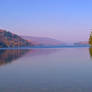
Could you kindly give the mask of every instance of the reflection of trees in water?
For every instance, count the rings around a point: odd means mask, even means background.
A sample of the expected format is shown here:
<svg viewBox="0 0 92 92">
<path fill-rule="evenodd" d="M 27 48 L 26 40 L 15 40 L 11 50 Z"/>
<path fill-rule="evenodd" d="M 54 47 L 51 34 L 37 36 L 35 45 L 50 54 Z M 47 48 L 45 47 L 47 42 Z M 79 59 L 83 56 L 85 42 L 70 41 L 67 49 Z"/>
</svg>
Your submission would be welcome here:
<svg viewBox="0 0 92 92">
<path fill-rule="evenodd" d="M 48 55 L 56 52 L 60 50 L 56 49 L 30 49 L 32 50 L 28 49 L 30 50 L 26 49 L 28 50 L 18 49 L 16 50 L 0 50 L 0 66 L 3 65 L 10 63 L 19 58 L 26 54 L 28 58 L 29 57 L 42 55 Z M 28 53 L 28 54 L 25 53 L 29 52 Z"/>
<path fill-rule="evenodd" d="M 89 53 L 92 60 L 92 47 L 89 48 Z"/>
<path fill-rule="evenodd" d="M 24 55 L 24 54 L 28 52 L 28 50 L 22 50 L 16 49 L 18 50 L 0 50 L 0 66 L 8 63 L 11 63 L 12 61 L 17 59 Z"/>
</svg>

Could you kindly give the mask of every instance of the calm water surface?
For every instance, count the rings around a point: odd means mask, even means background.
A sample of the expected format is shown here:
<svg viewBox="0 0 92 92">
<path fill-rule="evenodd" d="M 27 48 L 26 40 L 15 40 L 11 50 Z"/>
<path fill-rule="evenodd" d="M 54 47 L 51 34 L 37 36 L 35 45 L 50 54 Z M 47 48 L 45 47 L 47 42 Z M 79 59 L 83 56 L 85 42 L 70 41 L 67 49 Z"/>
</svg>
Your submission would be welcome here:
<svg viewBox="0 0 92 92">
<path fill-rule="evenodd" d="M 43 48 L 45 49 L 40 49 L 22 50 L 0 50 L 0 92 L 92 92 L 92 48 L 67 48 L 47 49 Z"/>
</svg>

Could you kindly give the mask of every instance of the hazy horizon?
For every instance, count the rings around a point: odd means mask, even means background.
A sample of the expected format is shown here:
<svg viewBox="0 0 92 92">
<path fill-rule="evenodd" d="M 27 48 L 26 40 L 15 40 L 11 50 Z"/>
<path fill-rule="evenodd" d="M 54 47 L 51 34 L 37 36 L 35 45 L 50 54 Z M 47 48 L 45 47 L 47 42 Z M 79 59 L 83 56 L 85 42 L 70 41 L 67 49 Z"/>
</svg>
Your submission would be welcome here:
<svg viewBox="0 0 92 92">
<path fill-rule="evenodd" d="M 91 8 L 92 1 L 90 0 L 68 0 L 31 0 L 1 0 L 0 5 L 0 12 L 1 10 L 0 18 L 0 29 L 5 29 L 14 33 L 19 34 L 17 35 L 22 35 L 38 37 L 48 37 L 63 41 L 68 42 L 86 41 L 88 40 L 90 32 L 90 30 L 88 30 L 92 28 L 92 11 L 91 13 L 92 7 Z"/>
</svg>

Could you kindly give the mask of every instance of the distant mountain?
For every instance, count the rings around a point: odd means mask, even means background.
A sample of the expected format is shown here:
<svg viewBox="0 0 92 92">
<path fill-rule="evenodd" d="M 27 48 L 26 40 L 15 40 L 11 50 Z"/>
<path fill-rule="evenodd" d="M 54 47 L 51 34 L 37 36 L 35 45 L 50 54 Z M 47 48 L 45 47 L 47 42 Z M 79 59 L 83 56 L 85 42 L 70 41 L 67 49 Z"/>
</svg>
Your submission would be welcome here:
<svg viewBox="0 0 92 92">
<path fill-rule="evenodd" d="M 74 43 L 74 45 L 89 45 L 88 41 L 82 41 Z"/>
<path fill-rule="evenodd" d="M 32 46 L 32 43 L 27 41 L 28 40 L 25 40 L 19 36 L 10 32 L 9 32 L 5 30 L 0 29 L 0 48 L 4 47 L 2 48 L 7 47 L 28 47 Z"/>
<path fill-rule="evenodd" d="M 26 36 L 20 36 L 23 38 L 32 42 L 33 44 L 41 46 L 50 46 L 61 45 L 66 44 L 64 42 L 56 40 L 56 39 L 49 38 L 43 37 L 38 37 Z"/>
</svg>

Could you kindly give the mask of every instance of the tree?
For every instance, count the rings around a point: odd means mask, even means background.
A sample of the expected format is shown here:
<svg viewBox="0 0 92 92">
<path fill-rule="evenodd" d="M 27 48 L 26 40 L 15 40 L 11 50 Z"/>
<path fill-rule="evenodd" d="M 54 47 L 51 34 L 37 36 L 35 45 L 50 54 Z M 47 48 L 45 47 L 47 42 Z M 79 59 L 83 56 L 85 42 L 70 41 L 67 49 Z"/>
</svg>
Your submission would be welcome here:
<svg viewBox="0 0 92 92">
<path fill-rule="evenodd" d="M 89 43 L 92 47 L 92 32 L 91 32 L 89 40 Z"/>
</svg>

